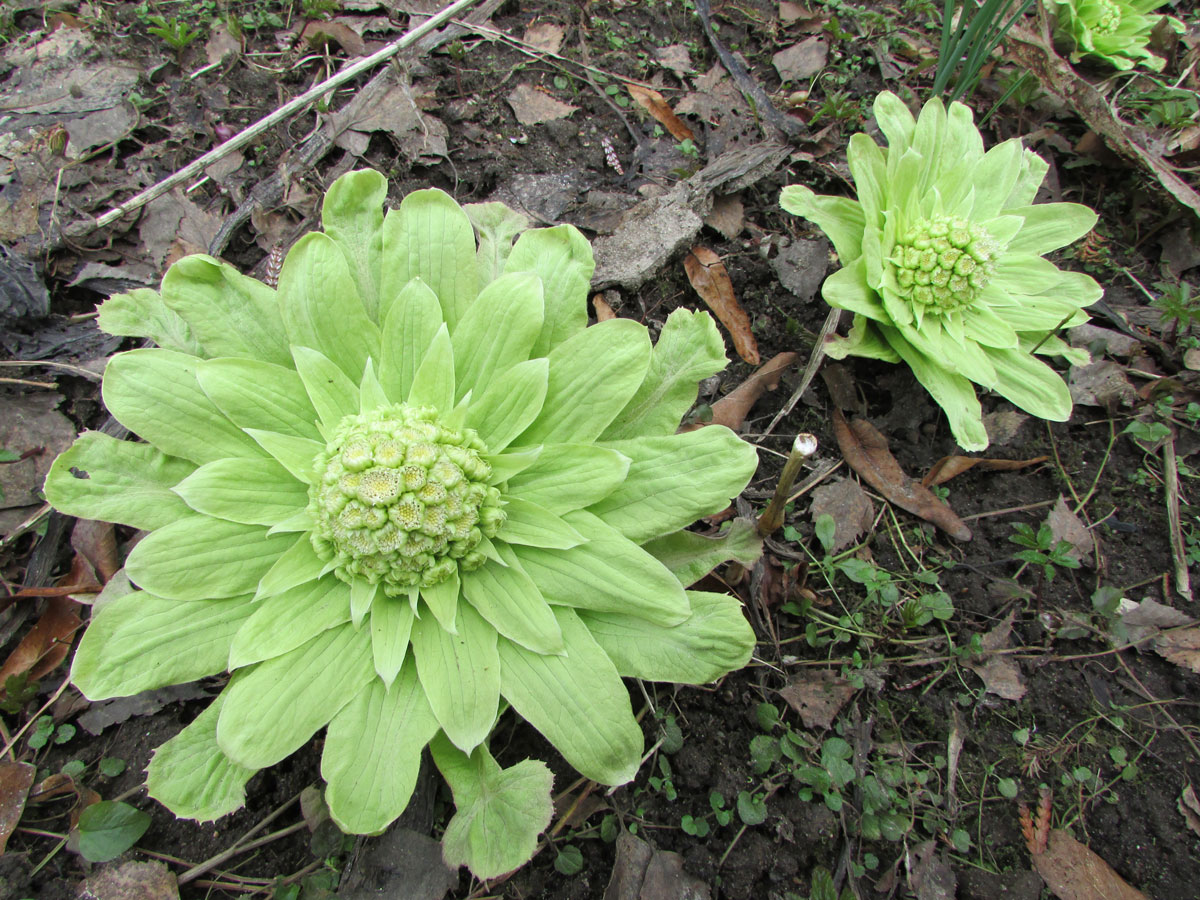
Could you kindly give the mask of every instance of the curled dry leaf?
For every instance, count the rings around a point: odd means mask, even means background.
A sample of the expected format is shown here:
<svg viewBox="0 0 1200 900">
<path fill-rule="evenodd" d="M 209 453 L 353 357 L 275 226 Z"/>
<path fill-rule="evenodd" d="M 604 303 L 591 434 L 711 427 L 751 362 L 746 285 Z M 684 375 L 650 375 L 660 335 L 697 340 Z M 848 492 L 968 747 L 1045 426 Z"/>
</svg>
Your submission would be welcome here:
<svg viewBox="0 0 1200 900">
<path fill-rule="evenodd" d="M 958 455 L 942 457 L 933 465 L 920 484 L 929 487 L 942 484 L 961 474 L 976 467 L 992 471 L 1015 471 L 1039 464 L 1048 460 L 1048 456 L 1041 456 L 1024 460 L 1012 460 L 988 458 L 975 458 Z"/>
<path fill-rule="evenodd" d="M 661 93 L 655 90 L 628 83 L 625 86 L 632 98 L 666 128 L 669 133 L 679 141 L 693 139 L 694 135 L 690 128 L 677 116 Z"/>
<path fill-rule="evenodd" d="M 847 702 L 852 698 L 857 689 L 849 682 L 829 670 L 818 670 L 795 677 L 780 691 L 780 695 L 800 716 L 807 729 L 827 729 Z"/>
<path fill-rule="evenodd" d="M 310 21 L 302 31 L 301 38 L 317 49 L 322 49 L 332 42 L 337 44 L 351 57 L 365 55 L 366 45 L 362 37 L 345 23 L 336 21 Z"/>
<path fill-rule="evenodd" d="M 872 501 L 856 480 L 847 477 L 819 487 L 813 491 L 810 513 L 814 520 L 822 514 L 831 514 L 835 523 L 834 538 L 828 552 L 835 553 L 848 546 L 869 529 L 874 521 L 875 510 Z"/>
<path fill-rule="evenodd" d="M 1064 831 L 1056 829 L 1050 832 L 1048 846 L 1045 852 L 1034 857 L 1034 866 L 1055 896 L 1062 900 L 1146 900 L 1146 895 L 1128 884 L 1099 856 Z"/>
<path fill-rule="evenodd" d="M 881 493 L 890 502 L 932 523 L 957 540 L 968 541 L 972 536 L 970 530 L 951 508 L 932 494 L 930 490 L 906 475 L 890 451 L 883 435 L 866 420 L 860 418 L 847 423 L 840 411 L 835 409 L 833 415 L 835 436 L 841 451 L 848 464 L 870 485 Z"/>
<path fill-rule="evenodd" d="M 1012 659 L 997 652 L 1009 647 L 1009 638 L 1015 614 L 1014 610 L 999 624 L 984 635 L 982 639 L 983 654 L 981 659 L 969 661 L 964 664 L 983 680 L 986 691 L 1009 700 L 1019 700 L 1026 694 L 1026 686 L 1019 667 Z"/>
<path fill-rule="evenodd" d="M 36 767 L 28 763 L 16 762 L 0 763 L 0 854 L 4 853 L 8 839 L 20 820 L 23 812 L 28 794 L 36 774 Z"/>
<path fill-rule="evenodd" d="M 1072 546 L 1066 555 L 1080 562 L 1084 562 L 1094 553 L 1096 546 L 1095 538 L 1080 518 L 1069 507 L 1064 497 L 1060 495 L 1055 505 L 1047 517 L 1046 522 L 1050 527 L 1053 538 L 1056 542 L 1065 540 Z"/>
<path fill-rule="evenodd" d="M 733 340 L 735 350 L 742 359 L 751 365 L 759 365 L 760 358 L 749 317 L 737 301 L 729 275 L 719 256 L 709 248 L 696 244 L 684 259 L 684 266 L 689 282 L 729 332 Z"/>
<path fill-rule="evenodd" d="M 82 623 L 78 613 L 79 605 L 66 596 L 50 598 L 42 615 L 0 668 L 0 686 L 4 685 L 9 677 L 27 672 L 30 681 L 38 680 L 53 671 L 66 657 L 70 650 L 74 634 L 80 628 Z"/>
<path fill-rule="evenodd" d="M 527 84 L 520 84 L 506 98 L 520 124 L 529 126 L 567 117 L 579 108 L 563 102 Z"/>
<path fill-rule="evenodd" d="M 798 355 L 792 351 L 778 354 L 751 375 L 740 385 L 730 393 L 713 404 L 711 424 L 724 425 L 734 431 L 738 431 L 754 404 L 765 390 L 773 390 L 777 387 L 784 369 L 796 361 Z"/>
<path fill-rule="evenodd" d="M 1172 663 L 1200 674 L 1200 626 L 1161 633 L 1155 640 L 1154 647 L 1159 654 Z"/>
<path fill-rule="evenodd" d="M 592 296 L 592 303 L 598 323 L 612 319 L 617 318 L 617 315 L 610 304 L 606 301 L 600 292 Z"/>
<path fill-rule="evenodd" d="M 1200 802 L 1192 786 L 1188 784 L 1184 789 L 1177 803 L 1178 810 L 1184 818 L 1189 828 L 1196 834 L 1200 836 Z"/>
</svg>

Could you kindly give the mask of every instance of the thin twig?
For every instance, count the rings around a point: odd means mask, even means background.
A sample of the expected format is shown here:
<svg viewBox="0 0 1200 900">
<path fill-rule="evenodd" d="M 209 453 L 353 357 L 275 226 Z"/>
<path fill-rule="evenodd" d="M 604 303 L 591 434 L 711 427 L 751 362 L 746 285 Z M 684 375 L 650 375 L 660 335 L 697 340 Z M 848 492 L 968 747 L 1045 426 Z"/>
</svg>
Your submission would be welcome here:
<svg viewBox="0 0 1200 900">
<path fill-rule="evenodd" d="M 109 211 L 95 220 L 95 227 L 106 226 L 168 192 L 177 185 L 189 180 L 211 165 L 238 149 L 249 144 L 261 134 L 352 79 L 395 55 L 479 0 L 456 0 L 381 50 L 352 64 L 285 104 L 170 176 Z"/>
<path fill-rule="evenodd" d="M 247 832 L 232 845 L 224 851 L 190 869 L 178 877 L 177 881 L 181 885 L 191 881 L 220 865 L 228 859 L 262 843 L 262 841 L 247 844 L 248 839 L 265 827 L 299 800 L 300 794 L 297 794 L 277 808 Z M 276 833 L 268 837 L 275 839 L 282 834 Z"/>
<path fill-rule="evenodd" d="M 1181 525 L 1178 471 L 1174 439 L 1173 435 L 1165 441 L 1162 448 L 1165 483 L 1165 493 L 1171 550 L 1174 565 L 1175 585 L 1176 592 L 1189 601 L 1193 600 L 1185 548 Z"/>
<path fill-rule="evenodd" d="M 58 369 L 71 374 L 97 382 L 102 381 L 102 376 L 94 371 L 76 365 L 46 360 L 4 360 L 0 362 L 0 367 L 42 367 Z"/>
<path fill-rule="evenodd" d="M 825 356 L 825 347 L 828 337 L 835 332 L 840 321 L 842 311 L 838 309 L 831 309 L 817 337 L 813 352 L 805 369 L 799 385 L 782 409 L 777 413 L 768 426 L 764 434 L 770 434 L 780 420 L 791 412 L 810 385 Z"/>
</svg>

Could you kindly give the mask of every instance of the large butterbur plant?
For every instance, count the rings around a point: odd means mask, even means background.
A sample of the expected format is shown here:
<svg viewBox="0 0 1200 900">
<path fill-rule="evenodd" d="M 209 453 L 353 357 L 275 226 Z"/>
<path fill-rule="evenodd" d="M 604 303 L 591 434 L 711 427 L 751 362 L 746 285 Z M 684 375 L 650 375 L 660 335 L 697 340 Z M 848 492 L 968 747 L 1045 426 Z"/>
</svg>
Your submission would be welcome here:
<svg viewBox="0 0 1200 900">
<path fill-rule="evenodd" d="M 1177 18 L 1152 12 L 1164 5 L 1165 0 L 1053 0 L 1049 6 L 1055 17 L 1055 37 L 1072 48 L 1072 62 L 1085 57 L 1102 60 L 1120 70 L 1128 70 L 1140 64 L 1154 71 L 1161 71 L 1165 64 L 1163 58 L 1151 52 L 1149 46 L 1153 30 L 1165 21 L 1170 29 L 1179 34 L 1186 32 L 1186 26 Z"/>
<path fill-rule="evenodd" d="M 1099 299 L 1103 291 L 1090 276 L 1058 268 L 1043 256 L 1086 235 L 1098 219 L 1092 210 L 1076 203 L 1033 203 L 1048 165 L 1014 138 L 986 151 L 970 111 L 964 104 L 929 100 L 917 120 L 898 97 L 886 91 L 875 98 L 874 115 L 889 145 L 883 149 L 863 133 L 851 137 L 847 157 L 859 198 L 820 196 L 800 184 L 784 188 L 780 202 L 786 211 L 809 219 L 829 236 L 844 266 L 825 281 L 822 294 L 830 305 L 854 313 L 850 333 L 827 344 L 826 350 L 834 359 L 852 355 L 906 364 L 945 412 L 955 440 L 966 450 L 981 450 L 989 444 L 975 385 L 992 390 L 1033 415 L 1062 422 L 1069 418 L 1073 402 L 1064 381 L 1037 355 L 1061 355 L 1081 362 L 1087 359 L 1055 335 L 1058 329 L 1087 321 L 1083 308 Z"/>
<path fill-rule="evenodd" d="M 638 770 L 644 742 L 622 677 L 704 683 L 747 663 L 754 638 L 735 597 L 685 589 L 723 558 L 754 556 L 747 528 L 715 541 L 681 529 L 736 497 L 756 469 L 756 452 L 722 426 L 676 434 L 702 380 L 725 366 L 722 340 L 707 314 L 673 313 L 655 346 L 639 323 L 618 319 L 587 327 L 586 294 L 594 263 L 586 240 L 571 226 L 525 230 L 522 219 L 496 203 L 462 208 L 440 190 L 417 191 L 384 215 L 387 182 L 376 172 L 360 170 L 335 181 L 324 200 L 323 226 L 290 249 L 275 290 L 208 256 L 190 256 L 171 266 L 160 288 L 112 297 L 101 310 L 100 325 L 113 332 L 151 338 L 159 347 L 119 353 L 106 367 L 102 396 L 108 408 L 141 442 L 87 433 L 53 465 L 46 495 L 63 512 L 147 530 L 124 567 L 136 590 L 98 608 L 78 648 L 71 677 L 87 697 L 100 700 L 231 671 L 227 686 L 202 714 L 155 753 L 148 771 L 148 792 L 180 816 L 210 821 L 243 805 L 247 780 L 325 732 L 320 766 L 331 816 L 348 833 L 378 833 L 406 809 L 426 746 L 452 789 L 457 811 L 444 832 L 445 858 L 490 878 L 525 862 L 550 818 L 550 771 L 536 759 L 501 768 L 487 743 L 499 716 L 509 707 L 543 734 L 579 773 L 607 785 L 626 783 Z"/>
</svg>

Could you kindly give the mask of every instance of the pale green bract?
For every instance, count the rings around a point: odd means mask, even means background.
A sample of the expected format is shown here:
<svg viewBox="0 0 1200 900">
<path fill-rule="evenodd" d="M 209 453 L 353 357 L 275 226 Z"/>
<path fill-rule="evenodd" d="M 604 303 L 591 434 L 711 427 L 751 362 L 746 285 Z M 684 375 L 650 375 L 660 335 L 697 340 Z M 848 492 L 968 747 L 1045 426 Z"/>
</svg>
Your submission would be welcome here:
<svg viewBox="0 0 1200 900">
<path fill-rule="evenodd" d="M 1087 234 L 1098 218 L 1090 208 L 1072 203 L 1033 204 L 1048 165 L 1014 138 L 984 152 L 982 138 L 966 105 L 930 100 L 916 120 L 896 95 L 885 91 L 876 98 L 873 113 L 889 144 L 884 150 L 863 133 L 851 137 L 847 157 L 859 199 L 817 195 L 803 185 L 784 187 L 780 206 L 813 222 L 830 237 L 844 267 L 824 281 L 823 296 L 831 306 L 855 313 L 850 333 L 827 344 L 826 352 L 835 359 L 851 355 L 905 363 L 945 412 L 955 439 L 966 450 L 980 450 L 989 445 L 974 384 L 993 390 L 1035 416 L 1060 421 L 1068 419 L 1073 401 L 1061 377 L 1032 354 L 1061 355 L 1082 363 L 1087 355 L 1068 347 L 1054 332 L 1087 320 L 1082 309 L 1099 299 L 1103 291 L 1090 276 L 1060 270 L 1042 256 Z"/>
<path fill-rule="evenodd" d="M 1139 64 L 1160 72 L 1166 62 L 1147 48 L 1152 32 L 1164 19 L 1173 31 L 1182 35 L 1186 30 L 1184 23 L 1175 17 L 1151 13 L 1164 4 L 1165 0 L 1052 0 L 1055 14 L 1055 35 L 1073 47 L 1071 61 L 1076 62 L 1085 56 L 1102 59 L 1120 70 L 1128 70 Z"/>
<path fill-rule="evenodd" d="M 209 821 L 241 807 L 250 775 L 289 756 L 326 728 L 321 765 L 331 815 L 346 832 L 378 833 L 401 814 L 409 800 L 427 744 L 459 806 L 444 836 L 446 860 L 492 878 L 528 860 L 550 816 L 551 772 L 538 760 L 501 768 L 486 746 L 499 714 L 509 706 L 542 733 L 584 776 L 610 786 L 631 780 L 640 765 L 644 741 L 621 676 L 690 683 L 708 682 L 747 663 L 755 640 L 735 597 L 685 588 L 725 558 L 752 562 L 761 546 L 747 525 L 712 541 L 681 529 L 739 495 L 756 468 L 756 451 L 723 426 L 676 434 L 702 380 L 725 367 L 724 344 L 707 313 L 673 312 L 653 347 L 645 326 L 620 318 L 587 328 L 586 294 L 594 263 L 587 241 L 571 226 L 536 229 L 495 203 L 462 208 L 440 190 L 417 191 L 385 215 L 386 180 L 364 170 L 337 179 L 324 199 L 323 232 L 305 235 L 286 256 L 277 291 L 207 256 L 186 257 L 167 271 L 160 292 L 141 290 L 112 298 L 101 308 L 100 325 L 113 333 L 150 337 L 160 346 L 114 356 L 104 375 L 103 397 L 111 413 L 145 444 L 86 432 L 54 465 L 45 489 L 53 505 L 69 514 L 149 530 L 129 555 L 125 572 L 138 589 L 98 608 L 76 653 L 71 677 L 95 701 L 232 671 L 230 682 L 206 711 L 156 752 L 148 771 L 149 792 L 180 816 Z"/>
</svg>

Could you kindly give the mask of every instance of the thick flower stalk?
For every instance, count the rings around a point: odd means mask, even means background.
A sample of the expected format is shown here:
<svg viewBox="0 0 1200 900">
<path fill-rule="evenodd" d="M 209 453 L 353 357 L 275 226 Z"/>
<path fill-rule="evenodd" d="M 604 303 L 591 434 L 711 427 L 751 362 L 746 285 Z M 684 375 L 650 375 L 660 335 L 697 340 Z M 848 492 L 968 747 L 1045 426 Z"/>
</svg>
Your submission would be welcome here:
<svg viewBox="0 0 1200 900">
<path fill-rule="evenodd" d="M 1172 30 L 1180 34 L 1186 31 L 1185 23 L 1174 17 L 1151 13 L 1164 4 L 1165 0 L 1053 0 L 1052 10 L 1055 14 L 1055 36 L 1074 48 L 1071 57 L 1073 63 L 1086 56 L 1103 60 L 1120 70 L 1128 70 L 1140 64 L 1155 71 L 1161 71 L 1166 61 L 1148 50 L 1151 33 L 1164 19 Z"/>
<path fill-rule="evenodd" d="M 125 564 L 135 590 L 98 608 L 73 660 L 72 678 L 89 699 L 118 696 L 231 671 L 229 683 L 206 711 L 156 752 L 148 772 L 149 792 L 180 816 L 210 821 L 241 806 L 252 773 L 286 758 L 326 728 L 321 764 L 331 816 L 347 832 L 378 833 L 408 805 L 426 744 L 453 791 L 458 810 L 444 835 L 446 859 L 490 878 L 527 860 L 550 816 L 550 771 L 536 760 L 501 769 L 486 749 L 496 719 L 508 706 L 542 732 L 578 772 L 607 785 L 628 782 L 638 769 L 644 742 L 622 676 L 690 683 L 707 682 L 747 662 L 754 640 L 735 597 L 685 589 L 721 559 L 750 557 L 757 549 L 745 529 L 714 542 L 680 530 L 737 496 L 756 469 L 755 451 L 722 426 L 675 434 L 701 380 L 725 366 L 722 341 L 708 315 L 676 311 L 653 347 L 644 326 L 624 319 L 587 327 L 586 293 L 594 264 L 587 241 L 571 226 L 525 230 L 523 219 L 496 203 L 462 209 L 442 191 L 418 191 L 384 216 L 386 181 L 367 170 L 339 178 L 325 197 L 322 232 L 305 235 L 287 255 L 276 291 L 207 256 L 188 257 L 170 268 L 160 289 L 115 296 L 101 308 L 102 328 L 152 338 L 160 347 L 117 354 L 107 365 L 102 394 L 111 413 L 145 443 L 86 433 L 52 467 L 46 495 L 63 512 L 148 530 Z"/>
<path fill-rule="evenodd" d="M 852 136 L 847 157 L 859 199 L 819 195 L 800 185 L 785 187 L 780 202 L 785 211 L 808 218 L 830 237 L 844 267 L 824 281 L 823 296 L 831 306 L 855 313 L 850 333 L 826 346 L 834 359 L 852 355 L 905 363 L 946 413 L 954 437 L 965 450 L 981 450 L 989 444 L 974 384 L 995 391 L 1034 415 L 1063 422 L 1070 416 L 1072 401 L 1064 381 L 1033 353 L 1081 357 L 1053 333 L 1088 319 L 1082 309 L 1099 299 L 1103 292 L 1090 276 L 1060 270 L 1042 256 L 1087 234 L 1098 218 L 1088 207 L 1069 203 L 1033 204 L 1048 165 L 1014 138 L 984 152 L 983 140 L 966 105 L 929 100 L 917 120 L 896 96 L 887 91 L 876 98 L 873 112 L 889 144 L 884 150 L 863 133 Z"/>
</svg>

